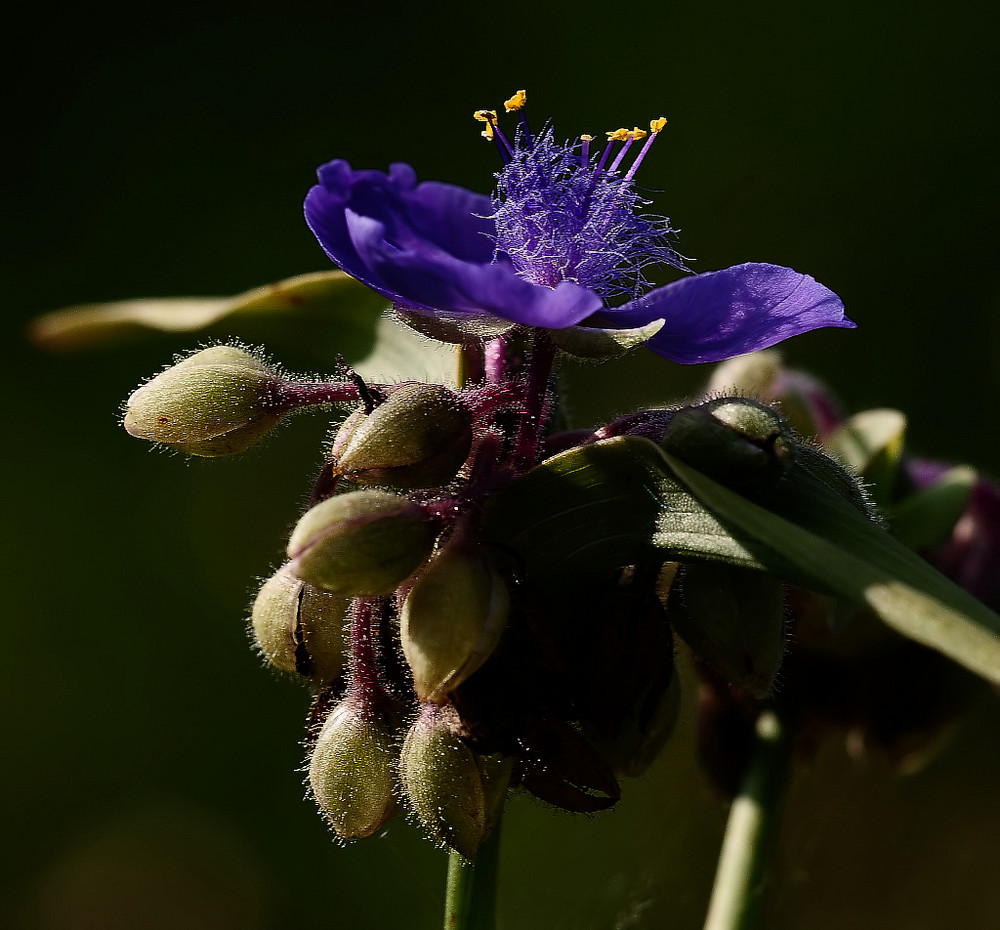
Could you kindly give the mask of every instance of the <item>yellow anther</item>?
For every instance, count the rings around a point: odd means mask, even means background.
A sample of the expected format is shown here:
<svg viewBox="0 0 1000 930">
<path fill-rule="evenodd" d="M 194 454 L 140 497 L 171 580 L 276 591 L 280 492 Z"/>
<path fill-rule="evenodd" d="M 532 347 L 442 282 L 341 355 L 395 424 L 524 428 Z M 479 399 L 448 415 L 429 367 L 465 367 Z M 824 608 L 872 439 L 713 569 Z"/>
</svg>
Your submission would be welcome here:
<svg viewBox="0 0 1000 930">
<path fill-rule="evenodd" d="M 647 131 L 643 130 L 638 127 L 634 127 L 634 129 L 629 133 L 630 137 L 634 140 L 638 140 L 644 138 L 648 135 Z"/>
<path fill-rule="evenodd" d="M 589 142 L 593 141 L 594 137 L 588 134 L 583 134 L 579 137 L 582 142 Z"/>
<path fill-rule="evenodd" d="M 667 123 L 667 119 L 664 116 L 650 121 L 650 130 L 655 134 L 663 130 Z"/>
<path fill-rule="evenodd" d="M 618 130 L 606 132 L 609 141 L 626 141 L 629 137 L 629 130 L 622 128 L 616 129 Z"/>
<path fill-rule="evenodd" d="M 526 91 L 522 89 L 516 92 L 514 96 L 504 102 L 505 111 L 509 113 L 524 107 L 526 103 Z"/>
<path fill-rule="evenodd" d="M 473 117 L 475 120 L 487 123 L 481 135 L 488 140 L 492 141 L 494 137 L 494 128 L 497 117 L 496 111 L 482 109 L 474 112 Z"/>
</svg>

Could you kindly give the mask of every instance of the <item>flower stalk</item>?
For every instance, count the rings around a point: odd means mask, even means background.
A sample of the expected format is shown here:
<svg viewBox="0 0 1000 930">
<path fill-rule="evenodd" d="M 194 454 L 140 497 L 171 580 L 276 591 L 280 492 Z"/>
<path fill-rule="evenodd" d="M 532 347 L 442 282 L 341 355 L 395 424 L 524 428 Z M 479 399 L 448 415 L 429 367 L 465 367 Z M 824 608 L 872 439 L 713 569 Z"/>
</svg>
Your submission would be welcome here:
<svg viewBox="0 0 1000 930">
<path fill-rule="evenodd" d="M 495 930 L 501 824 L 499 820 L 492 833 L 480 849 L 474 861 L 470 861 L 454 850 L 450 850 L 446 892 L 444 930 Z"/>
<path fill-rule="evenodd" d="M 549 384 L 555 357 L 555 346 L 543 329 L 535 330 L 531 346 L 524 400 L 521 409 L 515 451 L 515 464 L 519 472 L 530 468 L 536 463 L 541 436 L 543 432 L 547 413 Z"/>
<path fill-rule="evenodd" d="M 769 876 L 771 855 L 775 846 L 790 768 L 792 739 L 787 722 L 771 709 L 757 718 L 753 755 L 740 793 L 732 803 L 718 863 L 716 875 L 704 930 L 761 930 L 765 925 L 766 892 Z"/>
</svg>

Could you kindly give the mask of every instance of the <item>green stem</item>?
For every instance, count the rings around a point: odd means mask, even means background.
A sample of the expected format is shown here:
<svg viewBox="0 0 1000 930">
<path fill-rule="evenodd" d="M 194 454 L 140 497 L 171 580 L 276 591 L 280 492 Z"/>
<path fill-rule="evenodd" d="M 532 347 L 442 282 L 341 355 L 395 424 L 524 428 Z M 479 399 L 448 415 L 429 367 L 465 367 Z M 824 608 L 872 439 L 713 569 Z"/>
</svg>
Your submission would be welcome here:
<svg viewBox="0 0 1000 930">
<path fill-rule="evenodd" d="M 792 741 L 785 724 L 774 711 L 765 711 L 758 717 L 754 754 L 740 794 L 732 804 L 718 864 L 709 910 L 704 930 L 758 930 L 764 926 L 765 896 L 770 858 L 778 831 L 782 804 L 790 767 Z"/>
<path fill-rule="evenodd" d="M 499 820 L 492 833 L 480 849 L 474 861 L 467 860 L 452 849 L 449 853 L 449 863 L 446 896 L 444 930 L 495 930 L 496 924 L 495 915 L 496 909 L 500 838 L 500 824 Z"/>
</svg>

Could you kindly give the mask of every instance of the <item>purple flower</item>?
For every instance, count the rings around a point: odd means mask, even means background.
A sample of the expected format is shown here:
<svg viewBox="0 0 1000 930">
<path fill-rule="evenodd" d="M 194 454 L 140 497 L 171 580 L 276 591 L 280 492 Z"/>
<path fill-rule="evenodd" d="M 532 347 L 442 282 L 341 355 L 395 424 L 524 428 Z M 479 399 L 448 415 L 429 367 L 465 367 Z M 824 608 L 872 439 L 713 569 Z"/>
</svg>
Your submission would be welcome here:
<svg viewBox="0 0 1000 930">
<path fill-rule="evenodd" d="M 487 122 L 486 137 L 496 140 L 505 162 L 492 198 L 439 182 L 418 182 L 412 167 L 397 163 L 387 173 L 354 169 L 341 159 L 322 166 L 304 204 L 307 222 L 328 255 L 346 272 L 388 298 L 400 309 L 475 325 L 482 316 L 528 326 L 557 329 L 579 325 L 631 330 L 664 319 L 663 327 L 646 343 L 657 353 L 680 363 L 710 362 L 765 348 L 789 337 L 824 326 L 853 327 L 837 295 L 810 277 L 781 266 L 753 262 L 689 277 L 651 290 L 644 271 L 652 264 L 689 272 L 671 244 L 672 230 L 666 218 L 642 212 L 647 203 L 634 186 L 634 173 L 666 120 L 653 120 L 650 134 L 640 129 L 611 132 L 603 152 L 592 154 L 588 135 L 568 144 L 555 143 L 551 128 L 533 136 L 524 119 L 511 144 L 498 130 L 493 112 L 480 111 L 476 117 Z M 634 142 L 647 139 L 629 168 L 622 166 Z M 521 109 L 523 93 L 508 101 L 508 110 Z"/>
</svg>

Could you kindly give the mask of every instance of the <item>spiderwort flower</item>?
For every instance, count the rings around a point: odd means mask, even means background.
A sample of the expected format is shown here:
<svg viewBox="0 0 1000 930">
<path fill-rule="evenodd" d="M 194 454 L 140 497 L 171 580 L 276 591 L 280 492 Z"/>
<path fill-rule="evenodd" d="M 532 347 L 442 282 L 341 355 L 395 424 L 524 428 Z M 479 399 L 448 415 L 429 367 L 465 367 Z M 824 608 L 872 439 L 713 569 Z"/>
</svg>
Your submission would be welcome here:
<svg viewBox="0 0 1000 930">
<path fill-rule="evenodd" d="M 591 135 L 565 144 L 556 142 L 550 126 L 535 136 L 523 116 L 511 143 L 499 129 L 495 112 L 480 110 L 474 116 L 487 125 L 482 135 L 496 142 L 504 162 L 493 199 L 445 183 L 418 182 L 412 167 L 397 162 L 387 172 L 354 169 L 343 159 L 323 165 L 305 203 L 306 220 L 325 251 L 343 270 L 393 301 L 398 309 L 476 327 L 478 318 L 549 329 L 583 326 L 633 330 L 663 319 L 664 324 L 646 344 L 661 355 L 681 363 L 711 362 L 768 347 L 788 337 L 825 326 L 853 327 L 837 295 L 807 275 L 776 265 L 750 262 L 714 272 L 691 275 L 671 243 L 672 230 L 666 218 L 640 212 L 647 203 L 634 186 L 635 173 L 667 120 L 653 119 L 649 129 L 615 130 L 600 152 L 591 152 Z M 650 289 L 644 272 L 650 265 L 666 265 L 690 275 L 666 286 Z M 504 104 L 508 112 L 523 111 L 525 93 L 520 91 Z M 634 160 L 626 167 L 627 156 L 638 141 L 645 140 Z"/>
</svg>

